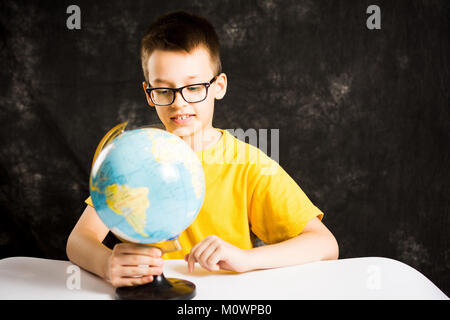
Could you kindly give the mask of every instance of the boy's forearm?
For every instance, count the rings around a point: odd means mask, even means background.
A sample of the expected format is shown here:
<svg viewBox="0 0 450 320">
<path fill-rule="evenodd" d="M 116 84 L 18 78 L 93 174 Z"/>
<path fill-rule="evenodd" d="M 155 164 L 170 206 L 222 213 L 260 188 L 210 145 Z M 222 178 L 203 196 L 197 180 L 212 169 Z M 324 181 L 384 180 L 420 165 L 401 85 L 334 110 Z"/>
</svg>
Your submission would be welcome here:
<svg viewBox="0 0 450 320">
<path fill-rule="evenodd" d="M 111 250 L 105 246 L 95 238 L 88 235 L 75 234 L 69 237 L 66 250 L 69 260 L 75 264 L 86 270 L 96 274 L 106 280 L 106 265 L 111 254 Z"/>
<path fill-rule="evenodd" d="M 248 261 L 250 270 L 274 268 L 296 265 L 323 260 L 330 260 L 338 258 L 338 246 L 336 241 L 332 234 L 314 232 L 312 231 L 303 233 L 296 237 L 280 243 L 253 248 L 248 251 Z"/>
</svg>

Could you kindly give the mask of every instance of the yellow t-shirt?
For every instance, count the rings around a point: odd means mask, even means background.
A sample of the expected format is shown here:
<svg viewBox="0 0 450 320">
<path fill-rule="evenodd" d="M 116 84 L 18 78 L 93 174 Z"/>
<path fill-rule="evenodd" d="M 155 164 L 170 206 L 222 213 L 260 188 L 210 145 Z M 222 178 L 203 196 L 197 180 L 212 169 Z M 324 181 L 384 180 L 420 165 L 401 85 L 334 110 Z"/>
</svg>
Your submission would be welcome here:
<svg viewBox="0 0 450 320">
<path fill-rule="evenodd" d="M 282 168 L 278 163 L 270 158 L 261 150 L 236 138 L 226 130 L 216 129 L 222 132 L 220 140 L 212 146 L 196 153 L 202 163 L 205 176 L 205 198 L 201 209 L 193 223 L 179 235 L 179 241 L 183 250 L 167 253 L 163 257 L 167 259 L 182 259 L 199 242 L 209 235 L 214 235 L 242 249 L 249 249 L 253 247 L 250 233 L 252 232 L 265 243 L 271 244 L 283 241 L 299 235 L 310 220 L 315 217 L 322 219 L 323 214 L 309 199 L 297 184 Z M 89 205 L 93 206 L 90 196 L 85 202 Z"/>
</svg>

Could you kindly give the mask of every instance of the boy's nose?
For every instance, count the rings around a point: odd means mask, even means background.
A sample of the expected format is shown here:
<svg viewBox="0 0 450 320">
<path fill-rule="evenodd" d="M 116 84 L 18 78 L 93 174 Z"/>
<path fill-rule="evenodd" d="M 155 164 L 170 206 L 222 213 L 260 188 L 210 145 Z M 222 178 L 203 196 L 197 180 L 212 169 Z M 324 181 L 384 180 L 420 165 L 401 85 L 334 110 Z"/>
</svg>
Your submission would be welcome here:
<svg viewBox="0 0 450 320">
<path fill-rule="evenodd" d="M 172 105 L 178 107 L 182 107 L 188 105 L 188 103 L 186 102 L 181 94 L 181 92 L 176 92 L 175 95 L 175 99 Z"/>
</svg>

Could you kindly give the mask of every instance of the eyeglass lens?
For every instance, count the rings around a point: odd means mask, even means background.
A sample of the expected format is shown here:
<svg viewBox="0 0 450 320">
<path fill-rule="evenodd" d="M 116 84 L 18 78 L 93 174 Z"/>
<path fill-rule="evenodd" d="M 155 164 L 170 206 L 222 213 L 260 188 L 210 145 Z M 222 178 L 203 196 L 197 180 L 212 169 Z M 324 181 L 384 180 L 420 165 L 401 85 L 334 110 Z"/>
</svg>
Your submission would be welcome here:
<svg viewBox="0 0 450 320">
<path fill-rule="evenodd" d="M 181 90 L 181 93 L 186 102 L 193 103 L 201 101 L 206 98 L 207 90 L 205 85 L 201 84 L 199 85 L 194 85 L 186 87 Z M 166 105 L 173 103 L 175 96 L 175 90 L 164 88 L 159 89 L 151 90 L 151 95 L 152 99 L 155 104 Z"/>
</svg>

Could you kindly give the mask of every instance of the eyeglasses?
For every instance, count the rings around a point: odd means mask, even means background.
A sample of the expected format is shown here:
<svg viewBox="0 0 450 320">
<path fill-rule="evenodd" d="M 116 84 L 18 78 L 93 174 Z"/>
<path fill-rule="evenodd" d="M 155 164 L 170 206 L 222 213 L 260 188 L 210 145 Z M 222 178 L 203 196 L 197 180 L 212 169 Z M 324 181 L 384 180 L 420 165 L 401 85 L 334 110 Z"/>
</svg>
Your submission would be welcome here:
<svg viewBox="0 0 450 320">
<path fill-rule="evenodd" d="M 203 101 L 206 99 L 208 93 L 208 89 L 218 76 L 216 76 L 208 82 L 204 83 L 192 84 L 178 88 L 161 87 L 153 88 L 146 88 L 146 92 L 148 93 L 152 103 L 158 106 L 166 106 L 170 105 L 175 101 L 176 93 L 180 92 L 184 100 L 189 103 L 195 103 Z"/>
</svg>

